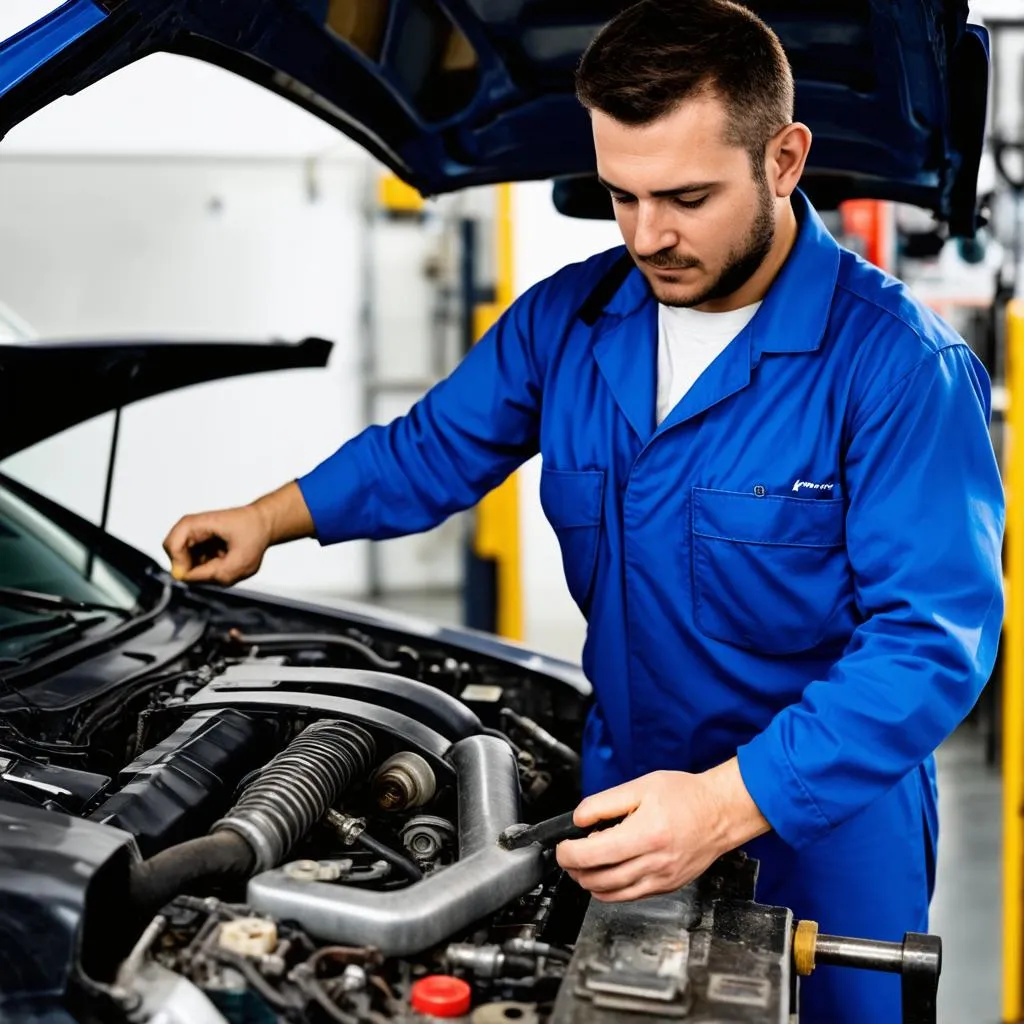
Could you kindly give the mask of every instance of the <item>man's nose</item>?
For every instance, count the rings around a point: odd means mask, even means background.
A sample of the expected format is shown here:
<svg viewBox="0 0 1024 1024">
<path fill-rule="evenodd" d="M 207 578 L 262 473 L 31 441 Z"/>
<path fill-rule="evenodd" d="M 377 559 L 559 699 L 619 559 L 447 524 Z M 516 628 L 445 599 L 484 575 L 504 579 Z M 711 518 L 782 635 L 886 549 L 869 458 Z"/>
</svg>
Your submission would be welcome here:
<svg viewBox="0 0 1024 1024">
<path fill-rule="evenodd" d="M 648 257 L 662 251 L 675 248 L 678 244 L 679 238 L 657 203 L 646 203 L 639 200 L 638 205 L 636 227 L 634 235 L 634 249 L 638 257 Z"/>
</svg>

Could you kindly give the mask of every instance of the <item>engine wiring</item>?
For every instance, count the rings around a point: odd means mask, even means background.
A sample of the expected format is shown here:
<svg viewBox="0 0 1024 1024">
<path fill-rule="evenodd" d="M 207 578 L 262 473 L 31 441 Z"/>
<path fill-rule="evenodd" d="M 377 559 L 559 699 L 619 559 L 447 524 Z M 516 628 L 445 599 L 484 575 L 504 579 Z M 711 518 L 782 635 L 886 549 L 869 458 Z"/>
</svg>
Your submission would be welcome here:
<svg viewBox="0 0 1024 1024">
<path fill-rule="evenodd" d="M 540 999 L 562 979 L 572 951 L 532 937 L 550 910 L 550 893 L 524 919 L 495 922 L 498 945 L 456 943 L 412 961 L 387 959 L 373 946 L 326 945 L 319 948 L 296 924 L 259 917 L 245 904 L 234 904 L 212 897 L 178 896 L 159 915 L 161 940 L 157 945 L 150 935 L 146 950 L 166 967 L 184 975 L 216 1001 L 231 998 L 233 974 L 242 981 L 282 1019 L 297 1024 L 313 1024 L 324 1019 L 339 1024 L 388 1024 L 409 1014 L 409 994 L 415 979 L 440 971 L 452 971 L 472 982 L 480 1001 L 529 1000 L 535 988 Z M 273 949 L 245 954 L 228 947 L 224 926 L 233 922 L 274 929 Z M 500 939 L 501 932 L 512 930 L 513 936 Z"/>
<path fill-rule="evenodd" d="M 228 634 L 229 638 L 236 643 L 251 648 L 258 648 L 262 650 L 285 650 L 295 648 L 307 648 L 311 646 L 342 647 L 357 653 L 374 668 L 383 671 L 396 671 L 403 668 L 402 662 L 383 658 L 368 645 L 350 636 L 325 633 L 283 633 L 247 634 L 232 628 Z"/>
</svg>

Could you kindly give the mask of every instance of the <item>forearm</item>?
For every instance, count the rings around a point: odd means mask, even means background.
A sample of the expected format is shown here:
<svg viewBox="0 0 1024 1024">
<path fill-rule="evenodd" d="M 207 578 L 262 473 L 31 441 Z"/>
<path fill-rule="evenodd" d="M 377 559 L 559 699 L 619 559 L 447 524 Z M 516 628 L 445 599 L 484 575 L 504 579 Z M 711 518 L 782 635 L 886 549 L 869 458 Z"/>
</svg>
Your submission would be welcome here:
<svg viewBox="0 0 1024 1024">
<path fill-rule="evenodd" d="M 294 480 L 252 502 L 253 509 L 259 514 L 271 544 L 279 544 L 289 541 L 313 536 L 315 531 L 313 521 L 299 486 Z"/>
<path fill-rule="evenodd" d="M 703 773 L 702 777 L 708 788 L 712 804 L 716 811 L 714 816 L 717 844 L 725 852 L 735 849 L 747 842 L 770 831 L 771 827 L 748 791 L 741 775 L 737 757 L 733 758 Z"/>
</svg>

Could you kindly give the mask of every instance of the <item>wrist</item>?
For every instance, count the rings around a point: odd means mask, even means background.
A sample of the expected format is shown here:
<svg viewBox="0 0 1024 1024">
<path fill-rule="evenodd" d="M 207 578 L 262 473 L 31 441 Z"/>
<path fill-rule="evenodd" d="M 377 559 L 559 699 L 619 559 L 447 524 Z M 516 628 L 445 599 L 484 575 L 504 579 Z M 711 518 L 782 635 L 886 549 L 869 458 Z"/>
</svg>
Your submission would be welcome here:
<svg viewBox="0 0 1024 1024">
<path fill-rule="evenodd" d="M 268 547 L 276 543 L 273 509 L 271 504 L 265 496 L 249 504 L 249 509 L 253 512 Z"/>
<path fill-rule="evenodd" d="M 313 535 L 314 524 L 297 483 L 293 481 L 254 501 L 249 506 L 256 515 L 268 547 L 280 543 Z"/>
<path fill-rule="evenodd" d="M 735 757 L 703 773 L 703 777 L 709 788 L 712 802 L 715 807 L 715 835 L 723 853 L 733 850 L 751 840 L 770 831 L 771 827 L 748 792 L 739 769 L 738 761 Z"/>
</svg>

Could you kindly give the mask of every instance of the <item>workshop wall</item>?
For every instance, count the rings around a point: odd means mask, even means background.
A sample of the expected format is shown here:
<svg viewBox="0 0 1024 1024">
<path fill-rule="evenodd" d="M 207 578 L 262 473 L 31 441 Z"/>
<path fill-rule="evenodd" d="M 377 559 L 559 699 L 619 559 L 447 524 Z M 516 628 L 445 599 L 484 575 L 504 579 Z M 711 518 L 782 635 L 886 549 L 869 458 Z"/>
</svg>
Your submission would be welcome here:
<svg viewBox="0 0 1024 1024">
<path fill-rule="evenodd" d="M 354 214 L 345 202 L 355 169 L 340 163 L 317 168 L 318 198 L 308 196 L 305 169 L 293 162 L 253 166 L 196 159 L 179 162 L 26 159 L 0 161 L 0 195 L 21 197 L 17 203 L 0 203 L 0 272 L 5 300 L 46 337 L 162 337 L 196 339 L 351 338 L 358 313 L 356 291 L 345 285 L 359 268 L 336 240 L 352 232 Z M 123 416 L 109 527 L 113 532 L 163 561 L 160 541 L 178 514 L 248 500 L 309 467 L 359 427 L 357 351 L 344 343 L 334 352 L 328 371 L 293 371 L 206 384 L 130 406 Z M 7 461 L 3 469 L 97 522 L 99 518 L 113 416 L 86 423 Z M 359 589 L 364 553 L 355 545 L 320 553 L 312 542 L 269 554 L 261 582 L 289 587 L 312 583 Z M 77 181 L 73 192 L 61 186 L 69 174 Z"/>
</svg>

